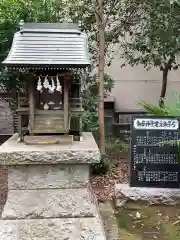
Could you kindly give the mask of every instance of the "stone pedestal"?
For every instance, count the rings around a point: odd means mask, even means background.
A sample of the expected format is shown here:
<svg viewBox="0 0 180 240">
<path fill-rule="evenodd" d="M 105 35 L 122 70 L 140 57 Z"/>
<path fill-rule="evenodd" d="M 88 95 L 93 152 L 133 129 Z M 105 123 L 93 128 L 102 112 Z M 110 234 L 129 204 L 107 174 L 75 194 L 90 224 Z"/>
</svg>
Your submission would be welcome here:
<svg viewBox="0 0 180 240">
<path fill-rule="evenodd" d="M 100 154 L 97 146 L 91 134 L 89 133 L 83 133 L 83 137 L 84 141 L 61 145 L 27 145 L 17 142 L 18 137 L 16 134 L 0 147 L 0 164 L 8 166 L 8 197 L 2 215 L 2 220 L 0 220 L 0 240 L 56 240 L 106 240 L 103 227 L 97 208 L 96 200 L 89 184 L 89 164 L 100 162 Z"/>
<path fill-rule="evenodd" d="M 128 184 L 116 184 L 115 187 L 115 191 L 116 205 L 117 207 L 121 207 L 129 201 L 132 202 L 143 202 L 154 205 L 153 204 L 158 205 L 156 204 L 172 205 L 179 204 L 180 202 L 180 189 L 176 189 L 170 188 L 172 189 L 164 188 L 155 188 L 149 187 L 151 188 L 143 187 L 132 187 Z"/>
</svg>

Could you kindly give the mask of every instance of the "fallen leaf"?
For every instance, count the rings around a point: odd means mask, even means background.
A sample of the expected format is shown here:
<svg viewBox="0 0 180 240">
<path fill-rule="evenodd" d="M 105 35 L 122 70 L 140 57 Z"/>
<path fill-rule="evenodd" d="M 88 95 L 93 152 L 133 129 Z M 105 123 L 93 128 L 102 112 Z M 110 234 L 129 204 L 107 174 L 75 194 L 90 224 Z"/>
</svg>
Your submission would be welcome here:
<svg viewBox="0 0 180 240">
<path fill-rule="evenodd" d="M 180 220 L 177 221 L 172 224 L 174 225 L 178 225 L 176 224 L 180 223 Z"/>
<path fill-rule="evenodd" d="M 136 213 L 136 218 L 139 219 L 141 218 L 141 216 L 139 212 Z"/>
</svg>

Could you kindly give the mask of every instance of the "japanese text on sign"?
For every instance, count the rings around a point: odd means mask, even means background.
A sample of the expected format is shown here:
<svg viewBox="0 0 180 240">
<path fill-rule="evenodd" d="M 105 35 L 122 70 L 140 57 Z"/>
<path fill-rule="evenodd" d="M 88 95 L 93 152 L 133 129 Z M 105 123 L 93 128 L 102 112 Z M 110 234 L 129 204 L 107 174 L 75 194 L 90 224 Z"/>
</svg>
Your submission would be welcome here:
<svg viewBox="0 0 180 240">
<path fill-rule="evenodd" d="M 134 129 L 140 130 L 143 129 L 148 129 L 171 130 L 175 130 L 179 129 L 179 123 L 177 119 L 145 119 L 139 118 L 135 119 L 134 120 L 133 125 Z"/>
</svg>

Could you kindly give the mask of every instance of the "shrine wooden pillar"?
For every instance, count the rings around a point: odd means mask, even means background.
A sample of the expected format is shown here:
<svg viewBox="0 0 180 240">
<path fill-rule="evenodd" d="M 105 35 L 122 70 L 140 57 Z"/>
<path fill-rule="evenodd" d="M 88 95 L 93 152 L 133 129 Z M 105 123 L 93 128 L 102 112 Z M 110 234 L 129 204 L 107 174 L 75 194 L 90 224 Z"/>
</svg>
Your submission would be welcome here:
<svg viewBox="0 0 180 240">
<path fill-rule="evenodd" d="M 28 80 L 28 84 L 29 100 L 29 133 L 32 134 L 34 126 L 35 114 L 35 85 L 33 77 L 29 77 Z"/>
<path fill-rule="evenodd" d="M 65 132 L 68 133 L 69 129 L 69 105 L 68 107 L 69 103 L 69 95 L 68 97 L 69 93 L 68 95 L 69 91 L 68 81 L 65 77 L 64 80 L 64 124 Z"/>
</svg>

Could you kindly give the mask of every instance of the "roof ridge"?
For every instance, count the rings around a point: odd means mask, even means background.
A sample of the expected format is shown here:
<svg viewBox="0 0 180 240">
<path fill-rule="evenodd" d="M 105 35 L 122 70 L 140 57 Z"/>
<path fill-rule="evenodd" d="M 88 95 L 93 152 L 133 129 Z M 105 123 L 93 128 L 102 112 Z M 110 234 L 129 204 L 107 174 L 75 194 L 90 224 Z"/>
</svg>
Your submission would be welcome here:
<svg viewBox="0 0 180 240">
<path fill-rule="evenodd" d="M 71 23 L 24 23 L 22 27 L 21 28 L 21 32 L 52 32 L 50 33 L 56 32 L 77 33 L 81 33 L 80 29 L 77 24 Z"/>
</svg>

